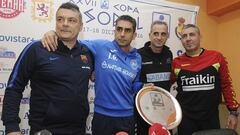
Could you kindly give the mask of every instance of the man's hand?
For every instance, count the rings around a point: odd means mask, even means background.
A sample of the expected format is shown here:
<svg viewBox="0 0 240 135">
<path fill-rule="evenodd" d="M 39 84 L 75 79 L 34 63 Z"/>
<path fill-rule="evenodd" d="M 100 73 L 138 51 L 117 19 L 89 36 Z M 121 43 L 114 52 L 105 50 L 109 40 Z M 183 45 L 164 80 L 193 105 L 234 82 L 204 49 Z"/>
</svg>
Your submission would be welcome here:
<svg viewBox="0 0 240 135">
<path fill-rule="evenodd" d="M 238 117 L 234 115 L 231 115 L 231 113 L 228 117 L 227 124 L 227 128 L 234 129 L 238 128 L 237 127 L 238 121 Z"/>
<path fill-rule="evenodd" d="M 90 80 L 93 82 L 95 82 L 95 72 L 93 71 L 90 77 Z"/>
<path fill-rule="evenodd" d="M 58 43 L 57 38 L 58 40 L 58 38 L 55 32 L 54 31 L 50 31 L 46 33 L 45 33 L 42 39 L 41 38 L 41 42 L 43 45 L 45 49 L 46 47 L 48 51 L 55 51 L 57 49 Z"/>
<path fill-rule="evenodd" d="M 6 135 L 22 135 L 21 132 L 11 132 Z"/>
<path fill-rule="evenodd" d="M 145 83 L 143 86 L 143 88 L 146 87 L 154 88 L 154 84 L 152 83 Z"/>
</svg>

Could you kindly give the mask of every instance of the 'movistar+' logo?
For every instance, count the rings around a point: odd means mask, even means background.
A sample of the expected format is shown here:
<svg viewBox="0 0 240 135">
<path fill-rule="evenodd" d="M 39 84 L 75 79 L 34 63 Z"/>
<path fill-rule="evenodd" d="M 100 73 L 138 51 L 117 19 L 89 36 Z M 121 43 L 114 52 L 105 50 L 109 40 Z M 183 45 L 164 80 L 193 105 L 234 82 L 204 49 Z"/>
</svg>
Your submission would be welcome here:
<svg viewBox="0 0 240 135">
<path fill-rule="evenodd" d="M 13 18 L 17 16 L 22 12 L 24 12 L 24 0 L 0 0 L 0 17 L 9 19 L 12 18 Z"/>
</svg>

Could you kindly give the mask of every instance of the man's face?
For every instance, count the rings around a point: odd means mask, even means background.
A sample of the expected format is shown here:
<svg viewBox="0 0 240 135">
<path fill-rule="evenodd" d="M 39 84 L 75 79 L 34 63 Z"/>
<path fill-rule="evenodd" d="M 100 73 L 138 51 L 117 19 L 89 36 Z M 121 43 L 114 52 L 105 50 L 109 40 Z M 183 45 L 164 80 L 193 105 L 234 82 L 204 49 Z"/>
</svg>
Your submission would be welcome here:
<svg viewBox="0 0 240 135">
<path fill-rule="evenodd" d="M 125 47 L 130 46 L 131 41 L 135 39 L 136 35 L 136 33 L 134 32 L 132 23 L 128 21 L 122 20 L 118 21 L 118 22 L 115 27 L 115 39 L 120 46 L 121 47 Z"/>
<path fill-rule="evenodd" d="M 166 25 L 162 24 L 155 24 L 155 26 L 154 24 L 150 33 L 149 32 L 149 37 L 151 42 L 151 46 L 154 48 L 162 48 L 165 44 L 168 38 L 168 30 Z"/>
<path fill-rule="evenodd" d="M 185 29 L 184 28 L 182 32 L 182 36 L 181 40 L 182 44 L 186 51 L 191 53 L 197 51 L 199 48 L 200 50 L 200 36 L 196 29 L 191 27 L 189 28 Z"/>
<path fill-rule="evenodd" d="M 75 11 L 68 9 L 64 9 L 62 8 L 58 10 L 56 16 L 56 32 L 59 38 L 64 41 L 72 41 L 77 40 L 77 37 L 79 33 L 82 29 L 82 24 L 79 15 L 80 14 L 76 11 Z"/>
</svg>

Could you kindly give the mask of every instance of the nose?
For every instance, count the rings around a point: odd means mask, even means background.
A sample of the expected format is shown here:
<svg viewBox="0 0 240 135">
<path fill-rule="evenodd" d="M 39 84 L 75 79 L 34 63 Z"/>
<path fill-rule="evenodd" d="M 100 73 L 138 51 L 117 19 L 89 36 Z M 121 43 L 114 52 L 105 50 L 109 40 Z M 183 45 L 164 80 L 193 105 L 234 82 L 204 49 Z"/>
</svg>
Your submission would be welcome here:
<svg viewBox="0 0 240 135">
<path fill-rule="evenodd" d="M 161 39 L 162 37 L 162 35 L 160 33 L 157 37 L 157 39 Z"/>
<path fill-rule="evenodd" d="M 63 25 L 66 25 L 64 26 L 68 25 L 68 20 L 66 18 L 63 23 Z"/>
<path fill-rule="evenodd" d="M 186 38 L 187 41 L 191 40 L 191 36 L 189 35 L 187 35 Z"/>
<path fill-rule="evenodd" d="M 125 35 L 125 31 L 123 29 L 120 34 L 122 37 Z"/>
</svg>

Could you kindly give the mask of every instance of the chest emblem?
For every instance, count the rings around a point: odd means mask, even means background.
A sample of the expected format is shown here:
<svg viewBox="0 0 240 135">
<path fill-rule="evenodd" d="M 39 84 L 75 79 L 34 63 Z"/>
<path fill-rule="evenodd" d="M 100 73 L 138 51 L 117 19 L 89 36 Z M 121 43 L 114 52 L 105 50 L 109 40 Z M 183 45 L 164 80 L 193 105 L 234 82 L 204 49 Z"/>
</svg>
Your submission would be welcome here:
<svg viewBox="0 0 240 135">
<path fill-rule="evenodd" d="M 84 63 L 88 63 L 88 59 L 86 55 L 80 55 L 80 57 L 83 62 Z"/>
<path fill-rule="evenodd" d="M 138 65 L 137 66 L 137 61 L 134 59 L 133 58 L 130 62 L 131 68 L 135 70 L 137 69 Z"/>
</svg>

